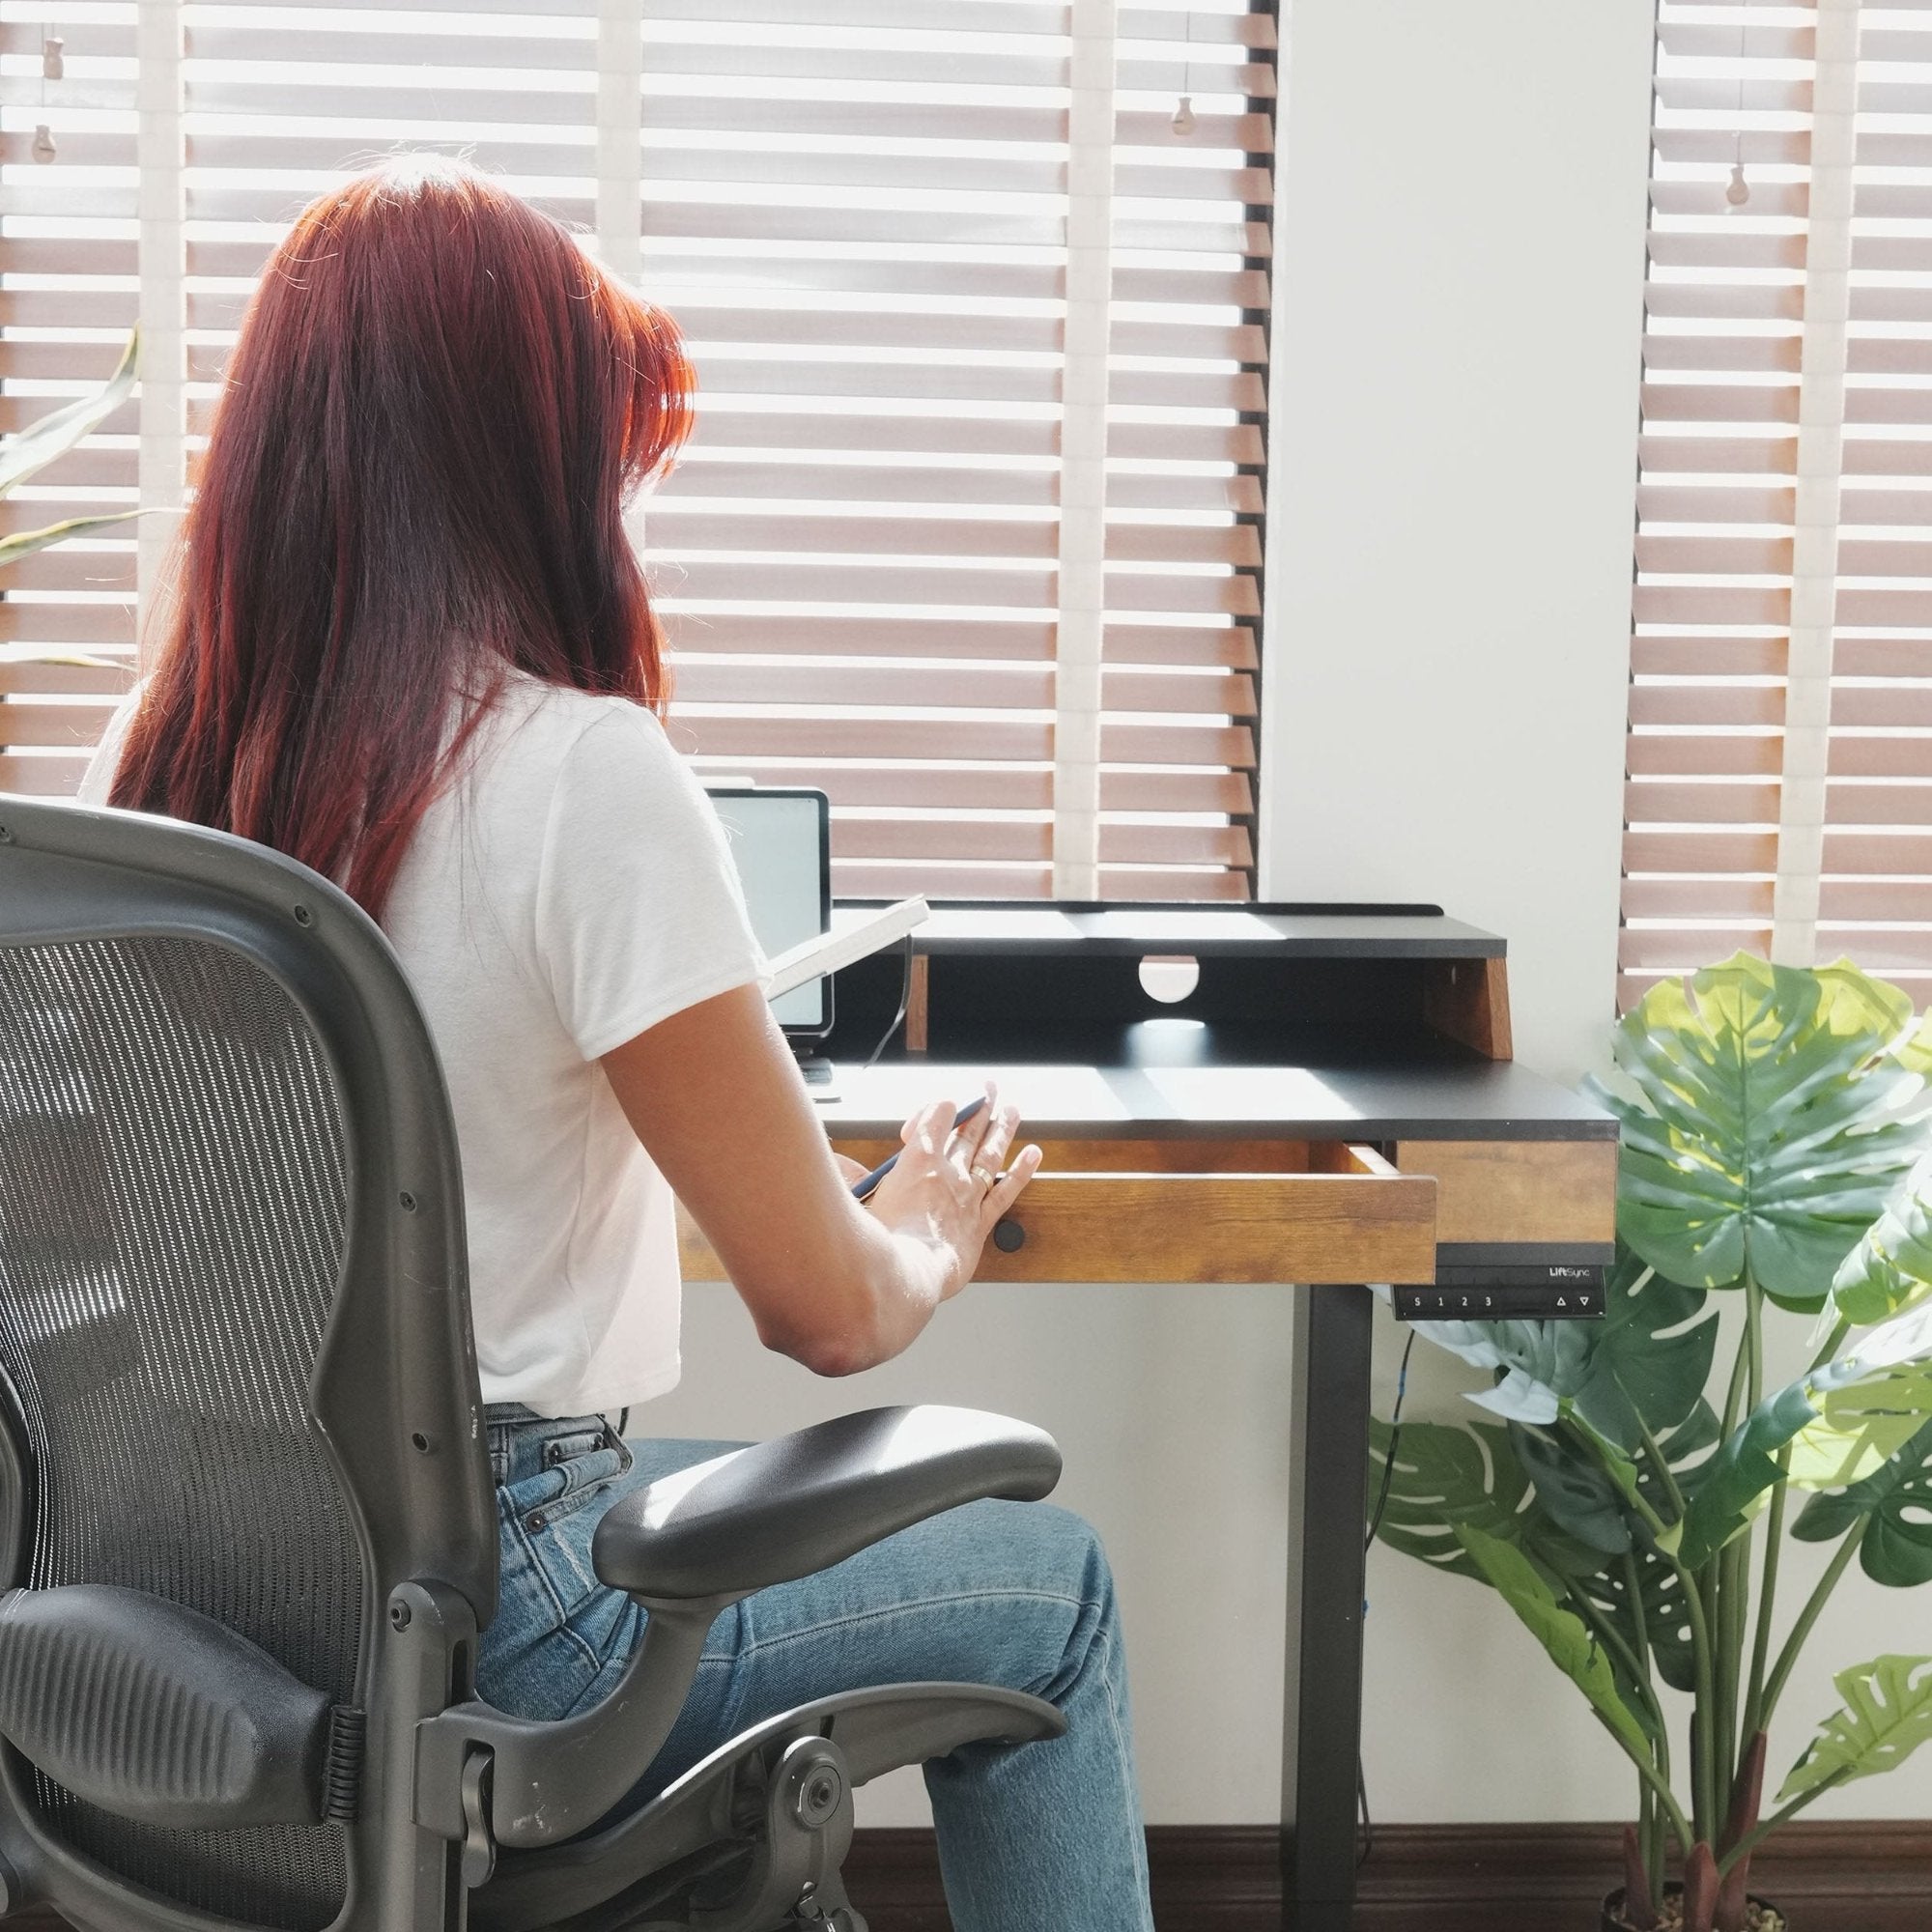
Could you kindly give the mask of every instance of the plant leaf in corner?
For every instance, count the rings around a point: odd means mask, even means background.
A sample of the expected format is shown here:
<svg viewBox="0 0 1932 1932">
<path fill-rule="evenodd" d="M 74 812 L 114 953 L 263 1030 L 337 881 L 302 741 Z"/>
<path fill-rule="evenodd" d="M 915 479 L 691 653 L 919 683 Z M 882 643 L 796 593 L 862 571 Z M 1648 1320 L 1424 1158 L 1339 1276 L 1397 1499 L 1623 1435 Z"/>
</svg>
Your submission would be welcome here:
<svg viewBox="0 0 1932 1932">
<path fill-rule="evenodd" d="M 1747 1526 L 1785 1469 L 1776 1458 L 1784 1450 L 1789 1482 L 1798 1489 L 1833 1490 L 1855 1485 L 1877 1473 L 1932 1417 L 1932 1303 L 1927 1301 L 1864 1333 L 1845 1353 L 1764 1400 L 1706 1463 L 1685 1518 L 1664 1539 L 1689 1568 L 1698 1568 Z"/>
<path fill-rule="evenodd" d="M 1860 1543 L 1861 1567 L 1873 1581 L 1889 1587 L 1913 1587 L 1932 1581 L 1932 1423 L 1928 1423 L 1876 1473 L 1843 1490 L 1813 1495 L 1792 1524 L 1791 1534 L 1803 1541 L 1833 1541 L 1847 1533 L 1861 1518 L 1870 1518 Z"/>
<path fill-rule="evenodd" d="M 1783 968 L 1741 952 L 1719 965 L 1656 984 L 1615 1031 L 1613 1049 L 1625 1091 L 1592 1082 L 1593 1091 L 1623 1122 L 1619 1188 L 1619 1233 L 1669 1280 L 1714 1288 L 1733 1286 L 1748 1273 L 1775 1300 L 1804 1312 L 1820 1308 L 1829 1282 L 1926 1143 L 1925 1125 L 1902 1114 L 1924 1083 L 1899 1052 L 1914 1011 L 1907 994 L 1844 963 L 1818 969 Z"/>
<path fill-rule="evenodd" d="M 1471 1558 L 1539 1641 L 1559 1669 L 1575 1683 L 1606 1724 L 1634 1753 L 1647 1758 L 1651 1745 L 1645 1728 L 1621 1696 L 1609 1659 L 1579 1616 L 1560 1604 L 1551 1586 L 1520 1549 L 1463 1523 L 1455 1532 Z"/>
<path fill-rule="evenodd" d="M 1847 1256 L 1833 1279 L 1832 1297 L 1838 1314 L 1858 1327 L 1881 1321 L 1932 1295 L 1932 1157 L 1925 1158 L 1914 1170 L 1904 1185 Z"/>
<path fill-rule="evenodd" d="M 1532 1496 L 1529 1480 L 1510 1445 L 1506 1430 L 1498 1425 L 1403 1424 L 1392 1471 L 1387 1469 L 1391 1431 L 1379 1418 L 1371 1420 L 1370 1495 L 1379 1496 L 1385 1472 L 1389 1486 L 1378 1540 L 1438 1570 L 1483 1581 L 1487 1578 L 1457 1539 L 1458 1526 L 1468 1524 L 1498 1540 L 1527 1548 L 1538 1562 L 1559 1575 L 1578 1575 L 1596 1568 L 1602 1556 L 1565 1535 Z"/>
<path fill-rule="evenodd" d="M 1845 1706 L 1821 1723 L 1819 1733 L 1787 1778 L 1777 1798 L 1780 1804 L 1827 1782 L 1848 1781 L 1891 1771 L 1932 1737 L 1932 1658 L 1887 1655 L 1838 1673 L 1833 1680 Z"/>
<path fill-rule="evenodd" d="M 1694 1408 L 1708 1380 L 1718 1333 L 1717 1310 L 1707 1311 L 1704 1290 L 1681 1288 L 1659 1275 L 1629 1248 L 1621 1248 L 1605 1281 L 1605 1318 L 1600 1321 L 1425 1322 L 1414 1324 L 1427 1340 L 1500 1376 L 1495 1388 L 1471 1394 L 1468 1400 L 1513 1423 L 1548 1427 L 1567 1407 L 1607 1442 L 1628 1453 L 1638 1447 L 1645 1425 L 1659 1436 L 1677 1427 Z"/>
</svg>

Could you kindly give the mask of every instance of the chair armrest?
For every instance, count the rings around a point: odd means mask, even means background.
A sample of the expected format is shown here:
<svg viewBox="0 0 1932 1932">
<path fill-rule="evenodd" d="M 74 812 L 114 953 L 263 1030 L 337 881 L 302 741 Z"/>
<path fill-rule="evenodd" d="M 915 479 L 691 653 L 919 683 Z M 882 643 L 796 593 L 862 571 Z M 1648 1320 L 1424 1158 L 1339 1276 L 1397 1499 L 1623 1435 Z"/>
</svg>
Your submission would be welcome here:
<svg viewBox="0 0 1932 1932">
<path fill-rule="evenodd" d="M 650 1605 L 707 1599 L 729 1601 L 825 1569 L 916 1522 L 977 1498 L 1037 1500 L 1053 1490 L 1062 1469 L 1059 1448 L 1045 1432 L 1004 1417 L 970 1409 L 922 1406 L 880 1408 L 838 1418 L 671 1474 L 619 1501 L 604 1514 L 594 1536 L 593 1560 L 599 1579 Z"/>
</svg>

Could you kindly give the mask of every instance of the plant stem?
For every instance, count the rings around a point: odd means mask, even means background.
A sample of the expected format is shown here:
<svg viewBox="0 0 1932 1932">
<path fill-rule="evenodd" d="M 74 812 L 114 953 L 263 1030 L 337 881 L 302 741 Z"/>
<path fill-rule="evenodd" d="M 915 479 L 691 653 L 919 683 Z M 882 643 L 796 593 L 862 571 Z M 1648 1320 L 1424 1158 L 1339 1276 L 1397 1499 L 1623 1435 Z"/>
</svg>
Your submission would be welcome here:
<svg viewBox="0 0 1932 1932">
<path fill-rule="evenodd" d="M 1869 1518 L 1868 1514 L 1858 1518 L 1834 1553 L 1827 1569 L 1802 1611 L 1781 1651 L 1764 1692 L 1759 1727 L 1768 1727 L 1797 1660 L 1832 1593 L 1861 1543 Z"/>
<path fill-rule="evenodd" d="M 1841 1771 L 1833 1774 L 1793 1801 L 1748 1833 L 1718 1863 L 1719 1877 L 1724 1876 L 1743 1860 L 1750 1856 L 1756 1847 L 1794 1816 L 1842 1781 L 1848 1773 Z"/>
<path fill-rule="evenodd" d="M 1767 1541 L 1759 1595 L 1758 1617 L 1743 1723 L 1743 1735 L 1748 1739 L 1764 1726 L 1766 1677 L 1788 1492 L 1789 1444 L 1778 1453 L 1779 1476 L 1773 1492 L 1767 1522 Z"/>
<path fill-rule="evenodd" d="M 1750 1315 L 1752 1292 L 1747 1275 L 1746 1279 L 1747 1315 L 1745 1334 L 1741 1335 L 1727 1389 L 1722 1420 L 1721 1440 L 1728 1440 L 1736 1428 L 1748 1376 L 1752 1321 Z"/>
<path fill-rule="evenodd" d="M 1763 1370 L 1762 1292 L 1747 1272 L 1745 1279 L 1746 1297 L 1746 1326 L 1745 1349 L 1747 1358 L 1747 1406 L 1748 1411 L 1754 1411 L 1762 1399 Z"/>
<path fill-rule="evenodd" d="M 1693 1726 L 1693 1776 L 1694 1814 L 1701 1825 L 1716 1818 L 1710 1718 L 1715 1708 L 1711 1634 L 1698 1582 L 1674 1553 L 1658 1542 L 1657 1551 L 1680 1581 L 1686 1618 L 1690 1627 L 1696 1682 L 1696 1704 L 1707 1719 Z M 1647 1452 L 1672 1493 L 1681 1516 L 1682 1502 L 1668 1465 L 1641 1416 L 1637 1417 Z M 1615 1483 L 1607 1450 L 1594 1432 L 1573 1421 L 1568 1425 L 1574 1436 L 1580 1440 Z M 1662 1537 L 1666 1526 L 1644 1497 L 1634 1490 L 1628 1498 L 1656 1540 Z M 1673 1796 L 1669 1803 L 1677 1820 L 1683 1817 Z M 1645 1775 L 1656 1776 L 1646 1763 Z M 1686 1852 L 1693 1840 L 1684 1839 Z"/>
<path fill-rule="evenodd" d="M 1634 1549 L 1625 1552 L 1622 1559 L 1628 1599 L 1632 1607 L 1636 1651 L 1644 1665 L 1643 1676 L 1655 1701 L 1655 1690 L 1650 1671 L 1652 1654 L 1648 1629 L 1648 1621 L 1640 1585 L 1640 1568 Z M 1665 1781 L 1669 1781 L 1671 1765 L 1667 1724 L 1661 1723 L 1656 1747 L 1659 1769 Z"/>
<path fill-rule="evenodd" d="M 1706 1570 L 1717 1653 L 1714 1665 L 1716 1700 L 1713 1747 L 1715 1790 L 1719 1811 L 1727 1811 L 1737 1773 L 1739 1743 L 1737 1724 L 1744 1628 L 1740 1612 L 1747 1586 L 1740 1561 L 1748 1564 L 1748 1541 L 1739 1536 L 1719 1552 Z"/>
<path fill-rule="evenodd" d="M 1633 1406 L 1646 1457 L 1674 1513 L 1674 1520 L 1681 1520 L 1686 1513 L 1686 1502 L 1668 1462 L 1647 1422 Z M 1662 1523 L 1639 1497 L 1635 1500 L 1639 1509 L 1646 1511 L 1653 1533 L 1661 1533 Z"/>
<path fill-rule="evenodd" d="M 1815 1371 L 1833 1358 L 1852 1327 L 1849 1320 L 1841 1318 L 1836 1323 L 1819 1352 L 1810 1365 L 1810 1371 Z"/>
<path fill-rule="evenodd" d="M 1566 1582 L 1566 1594 L 1595 1636 L 1619 1659 L 1662 1733 L 1664 1721 L 1663 1714 L 1646 1666 L 1633 1651 L 1628 1641 L 1609 1620 L 1603 1615 L 1579 1586 Z"/>
<path fill-rule="evenodd" d="M 1635 1767 L 1642 1781 L 1655 1797 L 1668 1821 L 1682 1852 L 1688 1854 L 1697 1838 L 1676 1799 L 1648 1757 L 1634 1748 L 1602 1715 L 1593 1711 L 1608 1735 L 1612 1737 Z"/>
</svg>

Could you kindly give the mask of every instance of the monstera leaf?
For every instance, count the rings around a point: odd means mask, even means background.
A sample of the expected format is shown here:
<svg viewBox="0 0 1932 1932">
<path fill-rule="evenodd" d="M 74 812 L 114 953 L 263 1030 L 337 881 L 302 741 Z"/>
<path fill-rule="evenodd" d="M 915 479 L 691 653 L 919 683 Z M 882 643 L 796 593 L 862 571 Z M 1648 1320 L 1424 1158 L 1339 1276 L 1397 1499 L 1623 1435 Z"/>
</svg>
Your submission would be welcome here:
<svg viewBox="0 0 1932 1932">
<path fill-rule="evenodd" d="M 1825 1720 L 1807 1751 L 1793 1770 L 1778 1796 L 1781 1804 L 1828 1782 L 1843 1782 L 1893 1770 L 1932 1737 L 1932 1658 L 1888 1655 L 1838 1673 L 1833 1680 L 1845 1707 Z"/>
<path fill-rule="evenodd" d="M 132 332 L 117 368 L 101 389 L 78 399 L 29 425 L 0 446 L 0 497 L 4 496 L 96 429 L 131 392 L 136 378 L 139 350 L 139 327 Z"/>
<path fill-rule="evenodd" d="M 1905 1067 L 1932 1079 L 1932 1010 L 1928 1010 L 1914 1033 L 1896 1048 L 1896 1056 Z"/>
<path fill-rule="evenodd" d="M 1932 1295 L 1932 1155 L 1914 1169 L 1907 1182 L 1839 1266 L 1833 1284 L 1833 1299 L 1838 1314 L 1858 1327 L 1880 1321 Z"/>
<path fill-rule="evenodd" d="M 1833 1273 L 1879 1213 L 1924 1143 L 1925 1128 L 1900 1112 L 1923 1088 L 1923 1077 L 1910 1065 L 1912 1006 L 1907 994 L 1844 963 L 1816 970 L 1777 967 L 1741 952 L 1723 964 L 1654 986 L 1615 1032 L 1615 1060 L 1632 1092 L 1594 1087 L 1623 1122 L 1618 1226 L 1633 1247 L 1668 1279 L 1716 1289 L 1750 1276 L 1784 1306 L 1810 1311 L 1822 1306 Z"/>
<path fill-rule="evenodd" d="M 1613 1622 L 1635 1651 L 1647 1640 L 1661 1676 L 1674 1689 L 1690 1694 L 1696 1688 L 1695 1654 L 1680 1574 L 1662 1554 L 1641 1518 L 1631 1518 L 1632 1545 L 1629 1562 L 1613 1561 L 1580 1583 L 1595 1606 Z M 1679 1492 L 1690 1499 L 1697 1495 L 1709 1467 L 1708 1455 L 1722 1434 L 1718 1418 L 1708 1403 L 1700 1400 L 1690 1416 L 1658 1445 Z M 1623 1475 L 1659 1516 L 1671 1513 L 1660 1479 L 1647 1459 Z M 1630 1571 L 1634 1569 L 1642 1613 L 1641 1623 L 1630 1599 Z M 1605 1487 L 1617 1488 L 1605 1476 Z"/>
<path fill-rule="evenodd" d="M 1415 1324 L 1426 1338 L 1478 1366 L 1501 1372 L 1497 1386 L 1468 1399 L 1512 1422 L 1544 1426 L 1555 1422 L 1566 1406 L 1616 1447 L 1633 1451 L 1641 1441 L 1644 1424 L 1659 1436 L 1680 1425 L 1698 1403 L 1709 1377 L 1718 1330 L 1716 1310 L 1705 1312 L 1705 1293 L 1667 1282 L 1630 1249 L 1621 1249 L 1605 1282 L 1605 1319 L 1600 1321 L 1427 1322 Z"/>
<path fill-rule="evenodd" d="M 1579 1616 L 1560 1605 L 1550 1584 L 1520 1548 L 1465 1524 L 1458 1524 L 1456 1535 L 1483 1575 L 1504 1598 L 1561 1670 L 1576 1684 L 1607 1725 L 1637 1756 L 1649 1757 L 1647 1729 L 1622 1695 L 1608 1657 Z"/>
<path fill-rule="evenodd" d="M 1633 1527 L 1625 1496 L 1595 1459 L 1568 1437 L 1515 1423 L 1510 1426 L 1510 1440 L 1521 1466 L 1534 1485 L 1537 1500 L 1561 1529 L 1605 1556 L 1620 1556 L 1634 1548 Z"/>
<path fill-rule="evenodd" d="M 1876 1473 L 1843 1491 L 1812 1496 L 1792 1525 L 1792 1534 L 1804 1541 L 1833 1541 L 1847 1533 L 1861 1519 L 1870 1518 L 1860 1543 L 1861 1567 L 1875 1582 L 1891 1587 L 1912 1587 L 1932 1581 L 1932 1423 L 1928 1423 Z"/>
<path fill-rule="evenodd" d="M 1496 1425 L 1404 1424 L 1389 1470 L 1390 1427 L 1377 1418 L 1371 1422 L 1371 1495 L 1379 1495 L 1384 1478 L 1389 1484 L 1378 1537 L 1388 1546 L 1447 1572 L 1484 1581 L 1484 1574 L 1458 1539 L 1460 1529 L 1470 1526 L 1497 1541 L 1520 1547 L 1543 1567 L 1563 1576 L 1585 1573 L 1603 1560 L 1598 1552 L 1567 1536 L 1531 1495 L 1529 1480 L 1513 1451 L 1505 1429 Z"/>
<path fill-rule="evenodd" d="M 69 519 L 33 530 L 14 532 L 0 538 L 0 569 L 35 552 L 127 522 L 141 515 L 142 511 L 130 509 L 123 512 Z"/>
<path fill-rule="evenodd" d="M 1776 1482 L 1785 1478 L 1800 1489 L 1833 1490 L 1857 1484 L 1873 1475 L 1932 1419 L 1932 1303 L 1923 1303 L 1873 1329 L 1849 1351 L 1765 1399 L 1707 1463 L 1683 1521 L 1666 1536 L 1682 1561 L 1694 1571 L 1747 1526 Z"/>
<path fill-rule="evenodd" d="M 1641 1631 L 1663 1681 L 1679 1692 L 1692 1693 L 1696 1687 L 1695 1652 L 1680 1577 L 1640 1532 L 1633 1554 L 1642 1613 Z M 1580 1583 L 1595 1606 L 1614 1623 L 1635 1652 L 1638 1648 L 1639 1627 L 1629 1594 L 1629 1581 L 1623 1563 L 1612 1563 Z"/>
</svg>

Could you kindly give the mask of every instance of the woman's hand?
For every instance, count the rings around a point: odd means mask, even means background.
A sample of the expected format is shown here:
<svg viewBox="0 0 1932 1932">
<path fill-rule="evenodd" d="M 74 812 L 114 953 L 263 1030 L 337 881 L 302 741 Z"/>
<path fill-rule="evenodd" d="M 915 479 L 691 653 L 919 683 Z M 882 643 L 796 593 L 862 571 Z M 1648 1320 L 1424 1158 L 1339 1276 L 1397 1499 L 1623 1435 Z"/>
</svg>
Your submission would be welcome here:
<svg viewBox="0 0 1932 1932">
<path fill-rule="evenodd" d="M 1029 1183 L 1043 1157 L 1037 1145 L 1024 1146 L 1009 1167 L 1007 1161 L 1018 1124 L 1018 1111 L 1000 1102 L 995 1085 L 988 1083 L 984 1109 L 957 1126 L 952 1100 L 936 1101 L 909 1120 L 902 1130 L 903 1147 L 895 1164 L 867 1203 L 875 1217 L 895 1234 L 920 1239 L 942 1254 L 947 1268 L 942 1299 L 954 1294 L 974 1277 L 987 1236 Z"/>
<path fill-rule="evenodd" d="M 848 1375 L 890 1359 L 911 1343 L 941 1301 L 971 1279 L 985 1236 L 1037 1169 L 1038 1150 L 1027 1148 L 1002 1178 L 1016 1122 L 996 1101 L 955 1132 L 950 1102 L 928 1108 L 907 1124 L 902 1157 L 867 1210 L 850 1194 L 858 1164 L 835 1159 L 823 1124 L 760 990 L 750 984 L 711 998 L 662 1021 L 602 1058 L 611 1088 L 650 1155 L 714 1248 L 767 1346 L 824 1375 Z"/>
</svg>

